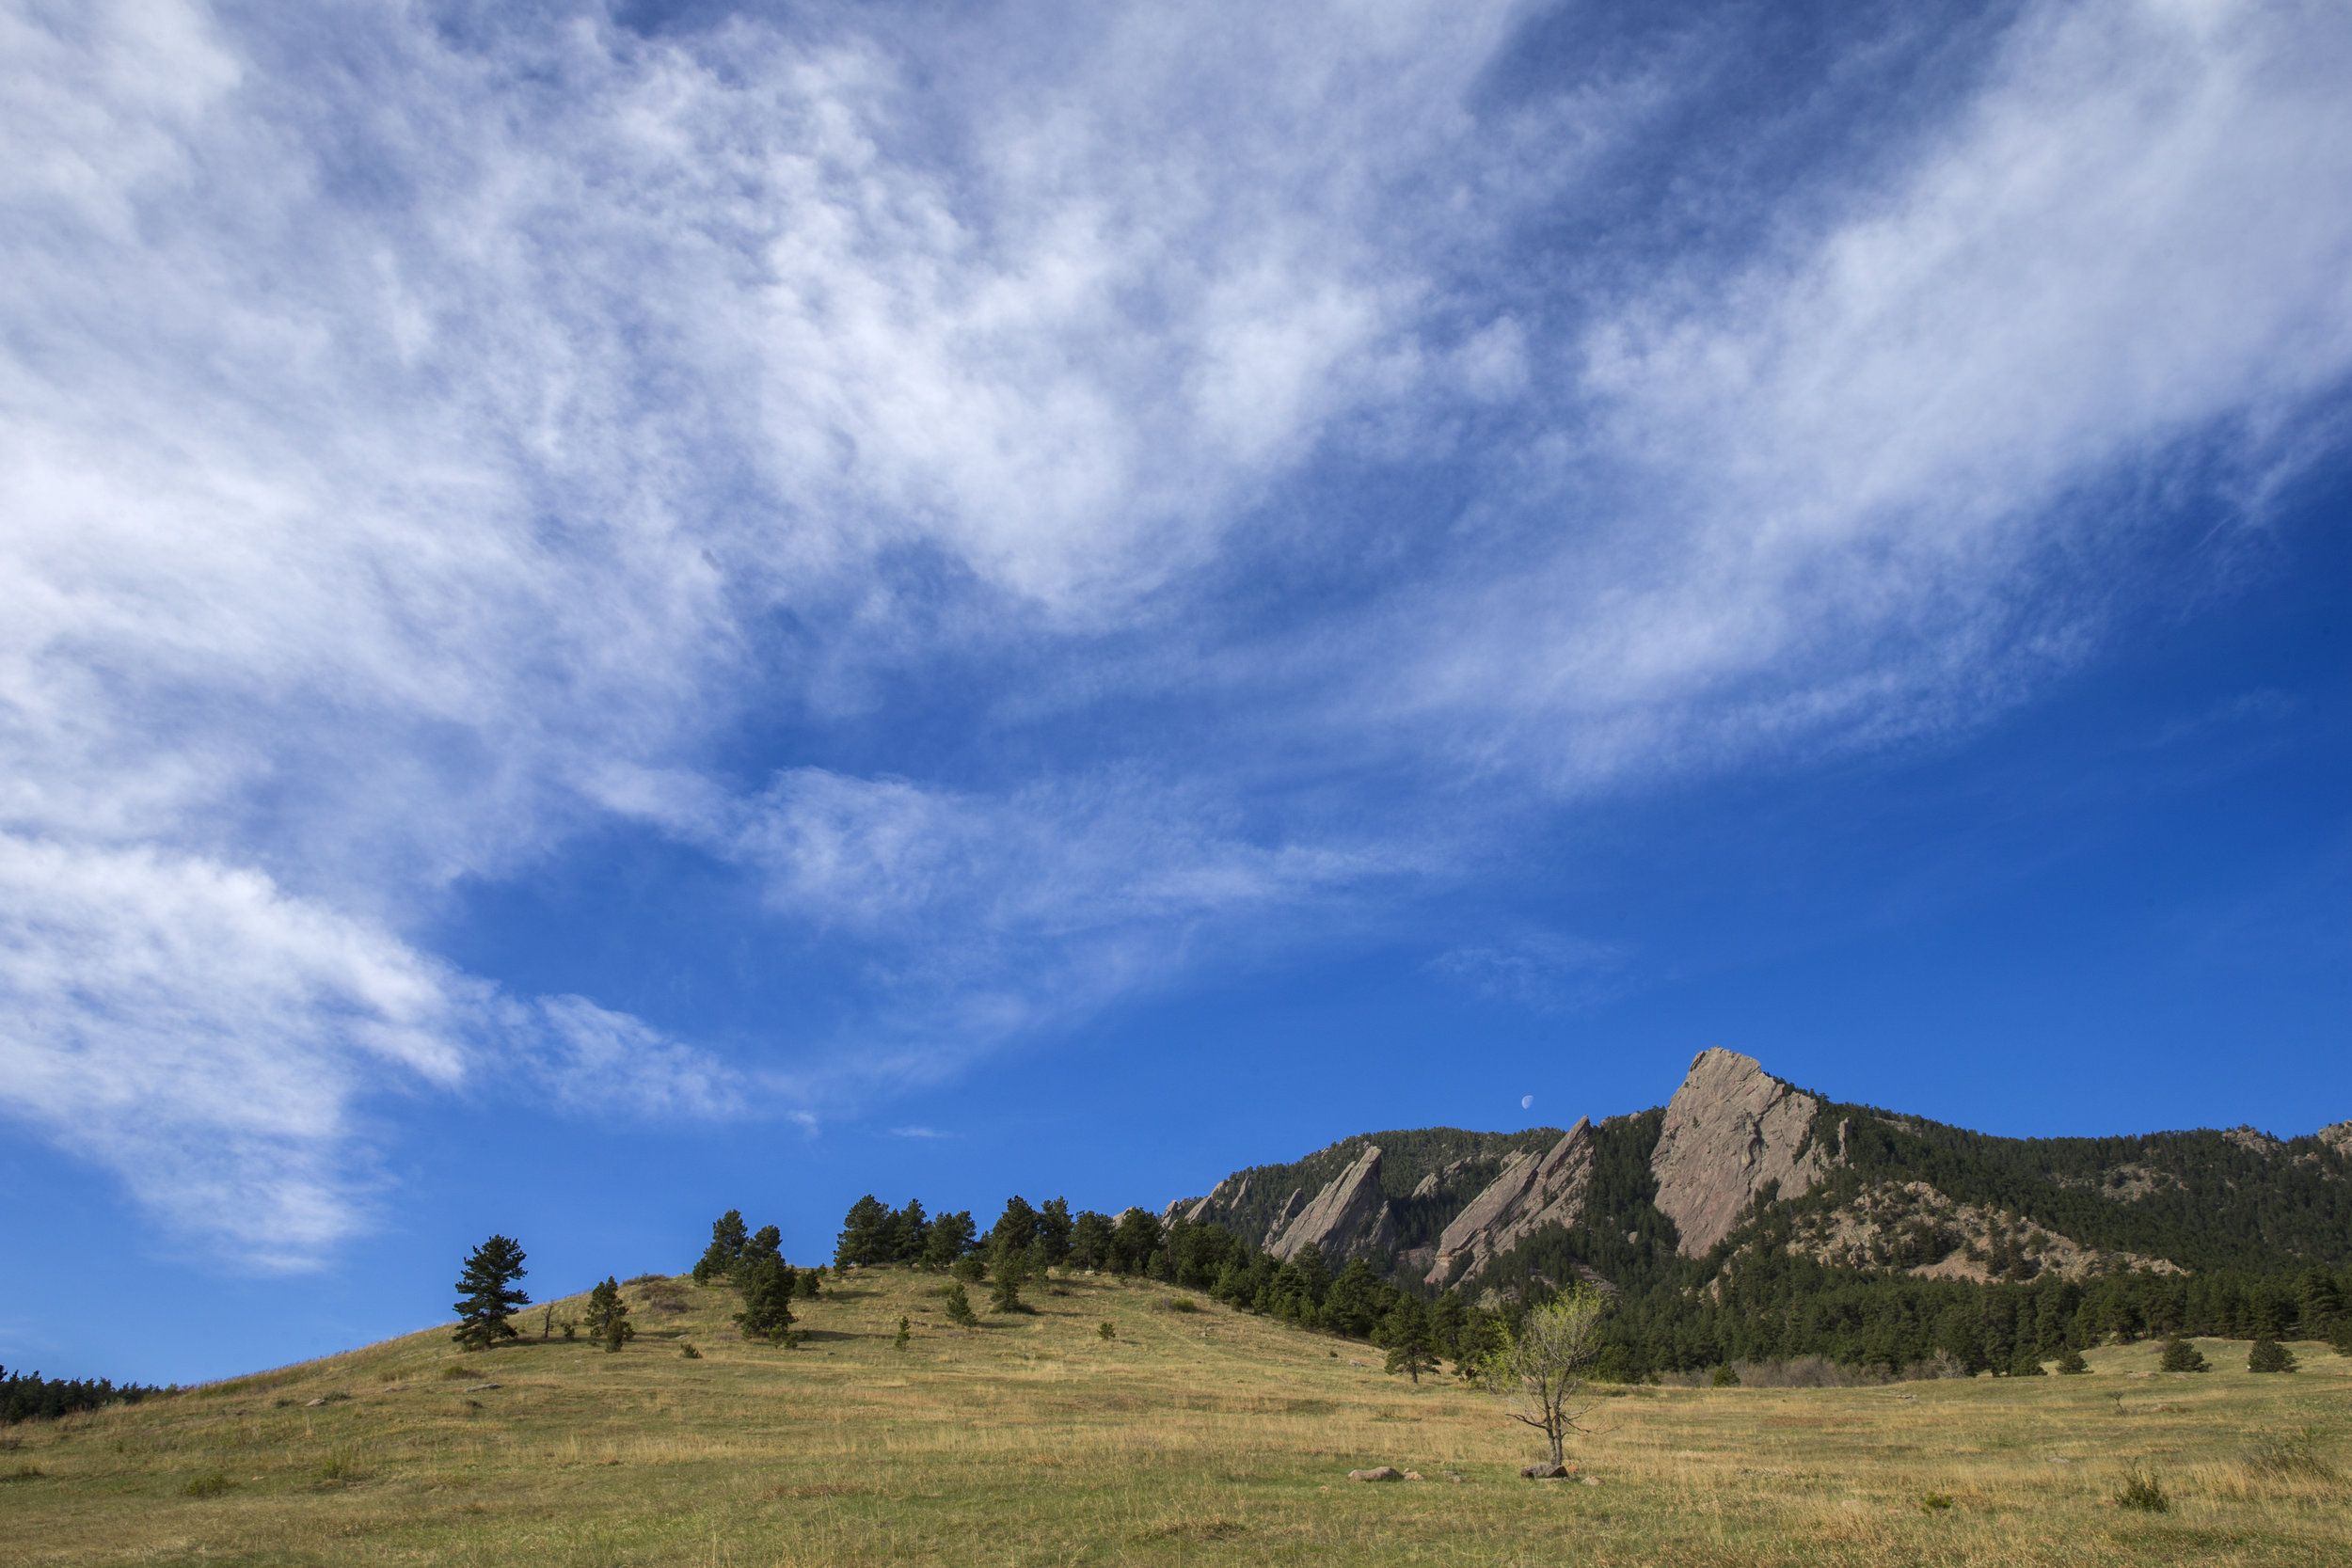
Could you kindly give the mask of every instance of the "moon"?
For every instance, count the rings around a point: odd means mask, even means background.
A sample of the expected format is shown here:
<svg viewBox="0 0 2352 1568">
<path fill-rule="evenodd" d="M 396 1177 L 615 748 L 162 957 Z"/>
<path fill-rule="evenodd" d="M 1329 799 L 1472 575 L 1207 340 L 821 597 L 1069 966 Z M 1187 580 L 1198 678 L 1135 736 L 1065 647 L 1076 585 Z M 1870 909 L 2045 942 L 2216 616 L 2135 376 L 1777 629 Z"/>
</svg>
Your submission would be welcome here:
<svg viewBox="0 0 2352 1568">
<path fill-rule="evenodd" d="M 1520 1103 L 1523 1109 L 1532 1108 L 1534 1097 L 1531 1094 L 1522 1097 Z"/>
</svg>

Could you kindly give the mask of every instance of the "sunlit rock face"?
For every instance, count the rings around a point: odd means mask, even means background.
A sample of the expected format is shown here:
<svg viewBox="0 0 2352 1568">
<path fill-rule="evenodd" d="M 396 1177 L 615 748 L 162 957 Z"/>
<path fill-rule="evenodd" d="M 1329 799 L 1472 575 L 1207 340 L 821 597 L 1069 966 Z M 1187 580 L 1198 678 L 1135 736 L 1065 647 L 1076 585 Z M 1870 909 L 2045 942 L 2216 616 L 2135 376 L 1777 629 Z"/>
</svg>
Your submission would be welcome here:
<svg viewBox="0 0 2352 1568">
<path fill-rule="evenodd" d="M 1548 1151 L 1515 1155 L 1498 1177 L 1444 1229 L 1426 1275 L 1427 1282 L 1441 1288 L 1486 1267 L 1489 1262 L 1547 1225 L 1573 1226 L 1581 1216 L 1590 1180 L 1594 1148 L 1588 1118 L 1582 1118 Z"/>
<path fill-rule="evenodd" d="M 1820 1101 L 1766 1074 L 1755 1058 L 1714 1048 L 1698 1055 L 1667 1106 L 1651 1166 L 1659 1186 L 1655 1206 L 1677 1224 L 1682 1256 L 1702 1256 L 1731 1231 L 1760 1188 L 1776 1180 L 1782 1197 L 1796 1197 L 1807 1193 L 1831 1164 L 1820 1148 L 1804 1147 Z"/>
<path fill-rule="evenodd" d="M 1380 1185 L 1382 1149 L 1369 1145 L 1359 1158 L 1295 1215 L 1277 1222 L 1279 1230 L 1269 1241 L 1268 1249 L 1286 1262 L 1311 1243 L 1317 1246 L 1327 1262 L 1336 1267 L 1346 1259 L 1363 1255 L 1384 1264 L 1397 1239 L 1394 1216 Z"/>
</svg>

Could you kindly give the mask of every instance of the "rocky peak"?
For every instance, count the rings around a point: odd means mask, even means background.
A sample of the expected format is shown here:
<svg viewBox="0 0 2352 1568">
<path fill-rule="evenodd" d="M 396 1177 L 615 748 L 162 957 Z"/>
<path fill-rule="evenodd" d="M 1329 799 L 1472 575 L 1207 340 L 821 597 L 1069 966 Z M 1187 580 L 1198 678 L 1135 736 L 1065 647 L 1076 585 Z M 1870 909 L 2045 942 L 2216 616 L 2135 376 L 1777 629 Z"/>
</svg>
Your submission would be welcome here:
<svg viewBox="0 0 2352 1568">
<path fill-rule="evenodd" d="M 1358 1158 L 1301 1210 L 1296 1208 L 1299 1195 L 1294 1194 L 1269 1236 L 1267 1249 L 1286 1262 L 1311 1243 L 1317 1246 L 1327 1263 L 1336 1268 L 1345 1259 L 1361 1254 L 1384 1261 L 1398 1239 L 1393 1214 L 1380 1186 L 1382 1149 L 1369 1145 Z"/>
<path fill-rule="evenodd" d="M 2320 1142 L 2340 1153 L 2352 1157 L 2352 1119 L 2319 1129 L 2316 1135 Z"/>
<path fill-rule="evenodd" d="M 2279 1140 L 2249 1125 L 2242 1125 L 2226 1131 L 2223 1135 L 2230 1142 L 2255 1154 L 2267 1156 L 2281 1152 L 2285 1146 Z"/>
<path fill-rule="evenodd" d="M 1547 1224 L 1573 1225 L 1581 1215 L 1591 1172 L 1594 1147 L 1588 1119 L 1581 1118 L 1552 1148 L 1540 1154 L 1529 1150 L 1514 1156 L 1496 1179 L 1445 1228 L 1425 1275 L 1428 1282 L 1440 1288 L 1477 1271 Z"/>
<path fill-rule="evenodd" d="M 1819 1148 L 1804 1148 L 1819 1101 L 1765 1073 L 1756 1059 L 1726 1050 L 1711 1049 L 1697 1055 L 1667 1107 L 1651 1167 L 1659 1186 L 1655 1206 L 1677 1224 L 1682 1256 L 1701 1256 L 1729 1233 L 1762 1185 L 1777 1180 L 1782 1197 L 1802 1196 L 1832 1163 Z"/>
</svg>

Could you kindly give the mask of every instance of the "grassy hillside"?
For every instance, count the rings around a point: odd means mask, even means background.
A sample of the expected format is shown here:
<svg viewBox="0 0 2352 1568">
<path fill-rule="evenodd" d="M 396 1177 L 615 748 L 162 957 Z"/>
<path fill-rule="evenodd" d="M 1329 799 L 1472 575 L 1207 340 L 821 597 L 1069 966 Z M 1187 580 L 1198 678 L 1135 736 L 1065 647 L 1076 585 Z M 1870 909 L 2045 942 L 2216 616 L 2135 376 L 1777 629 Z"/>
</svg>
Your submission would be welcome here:
<svg viewBox="0 0 2352 1568">
<path fill-rule="evenodd" d="M 1827 1389 L 1630 1389 L 1609 1401 L 1573 1456 L 1594 1484 L 1522 1481 L 1515 1473 L 1534 1447 L 1486 1400 L 1449 1381 L 1412 1386 L 1379 1371 L 1375 1352 L 1210 1306 L 1172 1311 L 1168 1288 L 1076 1279 L 1035 1295 L 1040 1311 L 958 1333 L 937 1313 L 937 1276 L 890 1269 L 808 1305 L 801 1350 L 744 1344 L 725 1328 L 733 1292 L 678 1283 L 627 1289 L 646 1334 L 619 1354 L 560 1340 L 461 1357 L 440 1330 L 145 1404 L 12 1428 L 0 1461 L 0 1534 L 14 1563 L 2302 1563 L 2352 1560 L 2347 1488 L 2336 1473 L 2249 1465 L 2247 1452 L 2316 1424 L 2322 1466 L 2345 1465 L 2352 1361 L 2305 1344 L 2300 1373 L 2249 1377 L 2241 1346 L 2206 1342 L 2221 1371 L 2152 1378 L 2153 1346 L 2092 1351 L 2097 1375 Z M 2124 1512 L 2106 1501 L 2125 1460 L 2149 1464 L 2175 1499 L 2169 1514 Z M 1422 1483 L 1350 1484 L 1347 1469 L 1387 1463 L 1420 1471 Z M 900 1313 L 916 1321 L 908 1348 L 892 1346 Z"/>
</svg>

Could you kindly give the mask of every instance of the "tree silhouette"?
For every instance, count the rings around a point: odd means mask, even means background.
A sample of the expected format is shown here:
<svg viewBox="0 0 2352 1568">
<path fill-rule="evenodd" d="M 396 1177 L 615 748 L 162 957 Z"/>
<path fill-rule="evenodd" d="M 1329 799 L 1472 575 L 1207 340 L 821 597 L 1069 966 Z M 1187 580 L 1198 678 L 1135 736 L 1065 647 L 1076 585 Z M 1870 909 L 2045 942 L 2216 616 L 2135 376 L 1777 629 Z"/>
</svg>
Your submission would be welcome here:
<svg viewBox="0 0 2352 1568">
<path fill-rule="evenodd" d="M 509 1320 L 516 1308 L 530 1303 L 530 1297 L 513 1284 L 526 1274 L 525 1255 L 517 1241 L 495 1234 L 469 1255 L 456 1288 L 462 1294 L 453 1308 L 460 1321 L 452 1338 L 466 1350 L 485 1350 L 502 1339 L 518 1338 Z"/>
</svg>

